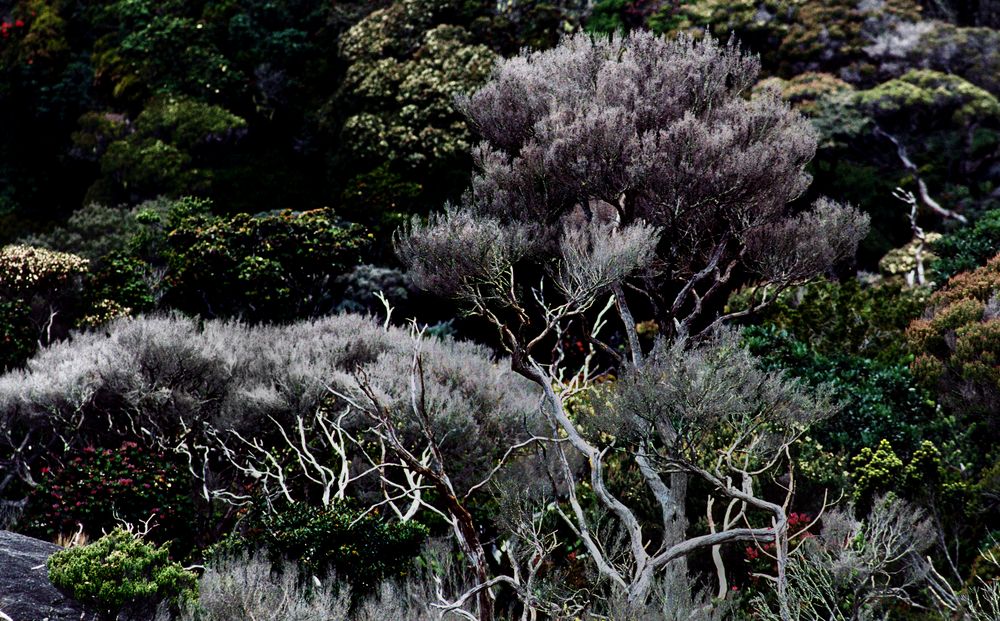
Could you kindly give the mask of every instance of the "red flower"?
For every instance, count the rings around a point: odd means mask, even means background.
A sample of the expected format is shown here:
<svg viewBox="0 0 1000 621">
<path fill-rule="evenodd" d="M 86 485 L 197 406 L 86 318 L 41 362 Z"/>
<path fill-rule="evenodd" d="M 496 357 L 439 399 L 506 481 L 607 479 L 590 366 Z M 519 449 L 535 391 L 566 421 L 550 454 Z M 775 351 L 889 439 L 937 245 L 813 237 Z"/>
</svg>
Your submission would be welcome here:
<svg viewBox="0 0 1000 621">
<path fill-rule="evenodd" d="M 20 28 L 25 26 L 25 22 L 21 19 L 17 19 L 14 23 L 14 26 Z"/>
</svg>

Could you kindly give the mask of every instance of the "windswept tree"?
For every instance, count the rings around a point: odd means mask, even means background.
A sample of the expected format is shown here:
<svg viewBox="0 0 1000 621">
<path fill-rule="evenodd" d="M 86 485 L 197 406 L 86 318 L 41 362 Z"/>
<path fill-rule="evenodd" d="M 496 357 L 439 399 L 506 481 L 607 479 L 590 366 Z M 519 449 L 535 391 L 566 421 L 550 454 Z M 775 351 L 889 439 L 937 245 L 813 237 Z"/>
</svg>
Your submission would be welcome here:
<svg viewBox="0 0 1000 621">
<path fill-rule="evenodd" d="M 644 605 L 662 572 L 683 573 L 684 557 L 698 550 L 740 541 L 774 542 L 778 551 L 778 594 L 783 591 L 788 499 L 766 500 L 759 480 L 779 467 L 790 443 L 812 422 L 833 409 L 821 399 L 806 398 L 796 384 L 765 372 L 728 337 L 710 336 L 726 320 L 758 310 L 784 288 L 813 278 L 854 253 L 868 221 L 856 211 L 821 199 L 809 211 L 797 212 L 789 205 L 809 184 L 804 168 L 816 149 L 811 126 L 773 93 L 752 99 L 744 96 L 758 75 L 758 60 L 729 45 L 635 33 L 607 38 L 571 37 L 549 52 L 527 52 L 498 64 L 488 84 L 458 104 L 485 140 L 473 152 L 478 169 L 463 203 L 424 223 L 415 222 L 397 238 L 397 249 L 419 286 L 463 301 L 469 311 L 493 323 L 516 371 L 538 384 L 546 395 L 546 414 L 555 435 L 565 440 L 553 444 L 563 476 L 577 477 L 570 459 L 581 454 L 587 464 L 586 484 L 625 542 L 625 553 L 617 554 L 571 490 L 562 517 L 581 539 L 603 579 L 636 610 Z M 608 481 L 605 469 L 613 456 L 634 465 L 651 502 L 662 511 L 662 524 L 649 529 Z M 691 537 L 686 524 L 687 488 L 692 477 L 729 505 L 728 515 L 706 533 Z M 681 337 L 645 353 L 638 337 L 637 318 L 653 317 L 664 337 Z M 728 313 L 723 305 L 732 289 L 749 282 L 759 285 L 750 308 Z M 626 337 L 623 351 L 606 337 L 613 309 Z M 600 391 L 592 384 L 607 359 L 618 379 Z M 592 424 L 577 416 L 576 405 L 592 400 L 602 413 Z M 571 334 L 587 345 L 571 356 L 564 346 Z M 732 516 L 766 520 L 753 527 Z"/>
<path fill-rule="evenodd" d="M 757 78 L 760 62 L 731 45 L 680 38 L 671 42 L 644 32 L 610 38 L 571 37 L 555 50 L 525 54 L 498 63 L 490 83 L 458 104 L 485 140 L 473 151 L 477 170 L 465 202 L 400 240 L 399 251 L 425 285 L 442 293 L 485 298 L 490 284 L 502 295 L 509 279 L 507 265 L 564 257 L 570 281 L 602 259 L 618 270 L 592 274 L 603 285 L 635 272 L 630 284 L 652 311 L 664 333 L 697 334 L 729 318 L 721 311 L 730 291 L 749 280 L 760 282 L 767 301 L 777 291 L 817 276 L 837 261 L 851 256 L 868 223 L 858 212 L 822 200 L 806 213 L 796 213 L 788 204 L 802 194 L 810 179 L 804 168 L 816 151 L 816 137 L 808 121 L 771 93 L 750 99 L 744 97 Z M 616 251 L 605 242 L 610 239 L 621 245 Z"/>
</svg>

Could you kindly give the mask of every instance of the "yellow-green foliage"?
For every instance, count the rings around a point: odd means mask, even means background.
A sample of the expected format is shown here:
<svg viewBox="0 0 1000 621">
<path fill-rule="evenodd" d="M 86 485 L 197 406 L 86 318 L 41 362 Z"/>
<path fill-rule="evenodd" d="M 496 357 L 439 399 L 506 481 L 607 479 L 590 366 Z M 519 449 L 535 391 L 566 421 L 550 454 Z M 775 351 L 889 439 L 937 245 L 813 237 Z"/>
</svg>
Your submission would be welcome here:
<svg viewBox="0 0 1000 621">
<path fill-rule="evenodd" d="M 852 469 L 851 478 L 854 485 L 854 498 L 858 499 L 888 489 L 892 488 L 903 468 L 903 462 L 895 453 L 889 441 L 882 439 L 875 451 L 868 447 L 863 448 L 860 453 L 851 460 Z"/>
<path fill-rule="evenodd" d="M 19 60 L 31 64 L 38 62 L 54 61 L 68 54 L 71 48 L 67 40 L 67 25 L 65 21 L 59 14 L 57 7 L 59 3 L 42 0 L 31 0 L 18 7 L 20 15 L 27 24 L 27 30 L 19 50 Z"/>
<path fill-rule="evenodd" d="M 197 581 L 196 575 L 169 559 L 166 546 L 157 548 L 121 528 L 116 529 L 90 545 L 63 550 L 51 556 L 47 563 L 50 581 L 56 586 L 68 592 L 77 600 L 100 607 L 103 612 L 112 614 L 126 606 L 138 603 L 154 603 L 160 600 L 194 597 Z"/>
<path fill-rule="evenodd" d="M 924 243 L 915 238 L 903 246 L 889 251 L 879 261 L 879 268 L 883 274 L 889 277 L 903 277 L 914 274 L 917 268 L 916 256 L 917 250 L 921 248 L 921 258 L 926 270 L 931 271 L 926 267 L 933 263 L 937 258 L 928 248 L 928 244 L 932 244 L 942 238 L 941 234 L 934 232 L 925 233 Z"/>
<path fill-rule="evenodd" d="M 888 81 L 869 90 L 858 93 L 857 100 L 862 106 L 871 110 L 877 115 L 888 115 L 921 111 L 948 118 L 957 125 L 962 126 L 987 119 L 1000 119 L 1000 102 L 987 91 L 957 76 L 930 70 L 911 70 L 898 79 Z"/>
<path fill-rule="evenodd" d="M 855 500 L 865 503 L 882 493 L 891 492 L 913 499 L 936 498 L 961 501 L 968 490 L 968 483 L 961 475 L 950 470 L 944 460 L 941 451 L 933 442 L 925 440 L 916 448 L 905 462 L 897 453 L 889 441 L 882 439 L 876 449 L 865 447 L 851 461 L 850 478 L 854 486 L 853 495 Z"/>
<path fill-rule="evenodd" d="M 650 19 L 650 26 L 656 31 L 687 31 L 699 36 L 710 35 L 724 39 L 734 34 L 742 41 L 763 54 L 765 67 L 787 76 L 803 72 L 862 63 L 864 49 L 871 41 L 868 35 L 884 28 L 886 24 L 920 19 L 920 5 L 912 0 L 890 0 L 880 3 L 861 3 L 856 0 L 766 0 L 762 2 L 751 0 L 695 0 L 681 4 L 665 3 L 665 9 Z"/>
</svg>

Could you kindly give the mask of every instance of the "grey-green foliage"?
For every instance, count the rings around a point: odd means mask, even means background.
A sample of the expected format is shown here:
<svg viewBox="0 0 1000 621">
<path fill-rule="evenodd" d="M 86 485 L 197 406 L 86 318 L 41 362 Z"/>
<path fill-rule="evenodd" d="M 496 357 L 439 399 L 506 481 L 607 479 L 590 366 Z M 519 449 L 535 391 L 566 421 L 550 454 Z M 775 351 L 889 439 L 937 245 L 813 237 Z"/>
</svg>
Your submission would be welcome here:
<svg viewBox="0 0 1000 621">
<path fill-rule="evenodd" d="M 919 601 L 925 596 L 929 566 L 924 554 L 934 541 L 935 535 L 929 519 L 922 511 L 891 495 L 876 500 L 869 516 L 863 521 L 855 518 L 851 510 L 837 510 L 823 516 L 823 529 L 818 537 L 806 539 L 791 557 L 788 569 L 788 594 L 795 621 L 874 621 L 885 618 L 885 614 L 896 602 Z M 761 595 L 753 600 L 764 621 L 775 621 L 781 618 L 777 609 Z"/>
<path fill-rule="evenodd" d="M 446 597 L 463 593 L 469 586 L 451 549 L 440 541 L 428 545 L 424 552 L 425 563 L 416 567 L 405 580 L 387 580 L 370 596 L 352 602 L 350 585 L 334 576 L 329 576 L 324 582 L 302 575 L 298 567 L 288 561 L 276 566 L 260 554 L 221 558 L 208 566 L 198 585 L 199 600 L 185 604 L 178 619 L 172 618 L 164 606 L 160 610 L 156 621 L 231 621 L 247 619 L 264 619 L 278 621 L 437 621 L 440 615 L 430 605 L 438 601 L 436 590 L 440 587 Z"/>
<path fill-rule="evenodd" d="M 621 596 L 613 596 L 606 601 L 601 602 L 592 612 L 611 621 L 734 621 L 737 608 L 737 600 L 732 597 L 726 600 L 713 599 L 707 590 L 694 588 L 689 577 L 680 575 L 676 572 L 666 572 L 657 580 L 648 601 L 639 606 L 631 605 Z"/>
<path fill-rule="evenodd" d="M 65 223 L 56 226 L 46 232 L 25 237 L 22 242 L 30 245 L 77 254 L 93 262 L 113 252 L 130 250 L 137 243 L 159 223 L 176 203 L 166 199 L 154 199 L 132 208 L 108 206 L 97 203 L 91 203 L 72 213 Z"/>
<path fill-rule="evenodd" d="M 498 63 L 489 81 L 475 93 L 456 102 L 485 141 L 472 151 L 477 169 L 461 208 L 450 209 L 427 225 L 415 224 L 396 244 L 417 285 L 447 296 L 490 298 L 519 295 L 508 283 L 519 261 L 548 265 L 572 291 L 563 291 L 574 304 L 577 293 L 626 276 L 643 276 L 642 290 L 655 303 L 661 330 L 696 330 L 715 320 L 721 302 L 736 284 L 728 269 L 747 272 L 768 283 L 805 281 L 852 254 L 868 226 L 867 217 L 824 200 L 804 215 L 788 206 L 810 183 L 804 167 L 816 150 L 816 136 L 809 123 L 772 92 L 752 99 L 744 97 L 759 73 L 759 61 L 736 46 L 681 37 L 672 41 L 643 31 L 609 37 L 571 36 L 552 50 L 525 53 Z M 583 258 L 590 262 L 589 274 L 559 240 L 588 239 L 586 232 L 613 222 L 624 244 L 592 244 Z"/>
<path fill-rule="evenodd" d="M 641 369 L 624 371 L 616 382 L 609 383 L 596 401 L 596 423 L 623 441 L 647 442 L 666 459 L 686 460 L 692 463 L 714 459 L 716 444 L 744 437 L 746 456 L 750 460 L 771 458 L 768 452 L 792 440 L 807 426 L 832 414 L 835 408 L 823 390 L 812 396 L 796 381 L 779 372 L 765 370 L 759 360 L 742 347 L 737 333 L 724 332 L 692 349 L 681 342 L 657 344 Z"/>
<path fill-rule="evenodd" d="M 221 559 L 207 567 L 199 582 L 199 596 L 197 600 L 184 603 L 177 621 L 227 621 L 239 619 L 269 619 L 275 621 L 349 621 L 350 589 L 348 585 L 334 583 L 331 588 L 316 588 L 309 582 L 303 583 L 296 567 L 287 563 L 276 569 L 263 554 Z M 163 607 L 156 618 L 160 621 L 169 621 L 172 615 Z"/>
<path fill-rule="evenodd" d="M 423 438 L 410 406 L 410 379 L 416 342 L 405 329 L 384 329 L 372 318 L 348 314 L 289 324 L 251 326 L 235 321 L 201 321 L 175 315 L 118 319 L 98 331 L 83 332 L 40 351 L 25 367 L 0 378 L 0 440 L 13 450 L 26 432 L 42 438 L 61 438 L 70 446 L 107 441 L 139 432 L 164 444 L 190 436 L 186 430 L 218 438 L 234 432 L 266 442 L 300 417 L 310 418 L 331 396 L 330 387 L 363 401 L 356 374 L 362 372 L 393 416 L 404 437 Z M 528 385 L 482 347 L 449 339 L 426 339 L 420 342 L 425 374 L 425 397 L 433 416 L 430 423 L 444 453 L 454 459 L 453 479 L 459 487 L 478 479 L 506 447 L 505 442 L 530 428 L 539 408 Z M 360 426 L 364 421 L 353 419 L 351 425 Z"/>
</svg>

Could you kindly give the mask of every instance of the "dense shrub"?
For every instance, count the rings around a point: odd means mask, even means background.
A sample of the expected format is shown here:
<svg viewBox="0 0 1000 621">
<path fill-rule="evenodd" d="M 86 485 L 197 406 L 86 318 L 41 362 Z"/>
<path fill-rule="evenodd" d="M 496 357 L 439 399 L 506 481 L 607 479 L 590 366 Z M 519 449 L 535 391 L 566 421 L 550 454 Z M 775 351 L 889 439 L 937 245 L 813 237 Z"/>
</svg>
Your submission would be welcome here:
<svg viewBox="0 0 1000 621">
<path fill-rule="evenodd" d="M 53 584 L 69 593 L 73 598 L 96 607 L 109 618 L 113 618 L 124 608 L 132 614 L 150 613 L 163 600 L 180 600 L 194 596 L 197 583 L 196 575 L 170 560 L 166 546 L 157 548 L 146 543 L 136 535 L 119 528 L 91 544 L 67 549 L 52 555 L 47 562 L 49 578 Z"/>
<path fill-rule="evenodd" d="M 771 75 L 778 74 L 786 77 L 807 71 L 836 72 L 855 79 L 863 77 L 874 69 L 865 52 L 865 47 L 873 43 L 877 35 L 896 24 L 907 24 L 920 18 L 920 4 L 912 0 L 892 0 L 876 5 L 845 0 L 818 0 L 810 2 L 799 2 L 787 0 L 768 0 L 764 2 L 749 0 L 693 0 L 660 3 L 645 21 L 656 32 L 688 31 L 703 36 L 709 35 L 722 39 L 734 35 L 754 52 L 761 54 L 765 69 Z M 641 2 L 624 3 L 641 7 Z"/>
<path fill-rule="evenodd" d="M 90 113 L 83 117 L 84 122 L 90 121 L 74 137 L 78 150 L 99 163 L 102 175 L 88 190 L 87 197 L 89 201 L 112 203 L 126 201 L 132 204 L 161 195 L 179 196 L 185 193 L 208 193 L 213 177 L 211 153 L 244 133 L 247 121 L 223 108 L 182 97 L 157 97 L 131 122 L 124 116 L 111 113 Z M 107 122 L 93 122 L 95 118 Z"/>
<path fill-rule="evenodd" d="M 88 261 L 75 255 L 22 245 L 9 245 L 0 249 L 0 289 L 7 298 L 15 297 L 30 300 L 33 295 L 51 295 L 71 289 L 78 280 L 87 270 Z"/>
<path fill-rule="evenodd" d="M 819 281 L 786 292 L 758 317 L 760 322 L 785 331 L 797 340 L 808 345 L 815 352 L 824 355 L 858 355 L 896 365 L 907 357 L 905 332 L 911 321 L 919 317 L 925 307 L 929 292 L 921 288 L 908 288 L 899 283 L 865 284 L 858 279 L 852 278 L 842 282 Z M 730 303 L 740 304 L 739 296 Z"/>
<path fill-rule="evenodd" d="M 24 245 L 10 245 L 0 248 L 0 336 L 5 344 L 2 365 L 5 369 L 20 366 L 38 345 L 43 345 L 65 336 L 86 304 L 84 300 L 85 283 L 89 270 L 89 261 L 77 255 Z"/>
<path fill-rule="evenodd" d="M 337 284 L 341 291 L 341 299 L 337 307 L 338 312 L 369 313 L 375 315 L 383 314 L 387 311 L 376 295 L 380 293 L 384 296 L 396 313 L 400 313 L 405 317 L 412 316 L 409 311 L 413 310 L 410 298 L 417 295 L 410 280 L 404 273 L 397 269 L 365 264 L 357 267 L 337 279 Z"/>
<path fill-rule="evenodd" d="M 0 305 L 0 371 L 6 371 L 17 367 L 24 363 L 34 352 L 37 346 L 37 333 L 33 328 L 28 310 L 23 303 L 16 300 L 1 300 Z"/>
<path fill-rule="evenodd" d="M 132 442 L 125 442 L 119 448 L 88 448 L 63 456 L 63 462 L 40 468 L 37 487 L 32 489 L 22 523 L 27 532 L 52 540 L 58 536 L 74 532 L 79 526 L 92 540 L 118 523 L 147 524 L 152 528 L 148 536 L 152 542 L 164 543 L 176 539 L 185 550 L 194 542 L 197 526 L 192 505 L 190 474 L 175 459 L 159 450 L 150 450 Z"/>
<path fill-rule="evenodd" d="M 357 593 L 371 593 L 383 580 L 404 578 L 414 558 L 419 554 L 428 532 L 424 526 L 416 522 L 386 521 L 376 512 L 366 512 L 340 500 L 326 507 L 317 507 L 302 503 L 296 503 L 270 510 L 258 510 L 252 513 L 241 526 L 241 532 L 222 541 L 212 550 L 215 555 L 252 551 L 259 549 L 266 550 L 276 565 L 283 559 L 291 559 L 300 563 L 304 571 L 320 576 L 337 576 L 348 581 Z"/>
<path fill-rule="evenodd" d="M 957 230 L 943 236 L 931 245 L 938 258 L 933 264 L 933 271 L 936 282 L 943 283 L 960 272 L 973 270 L 984 265 L 1000 251 L 1000 210 L 993 210 L 985 213 L 967 227 Z"/>
<path fill-rule="evenodd" d="M 879 361 L 857 355 L 835 353 L 826 355 L 817 352 L 788 333 L 773 327 L 750 327 L 744 333 L 748 348 L 770 368 L 781 369 L 813 386 L 827 385 L 832 391 L 832 396 L 842 404 L 841 410 L 833 417 L 820 423 L 811 430 L 810 435 L 832 451 L 854 455 L 864 447 L 876 445 L 884 437 L 908 453 L 916 449 L 921 439 L 930 431 L 936 412 L 931 396 L 924 392 L 905 364 Z"/>
<path fill-rule="evenodd" d="M 320 315 L 330 311 L 338 303 L 334 298 L 334 279 L 355 266 L 371 238 L 361 226 L 341 223 L 328 209 L 297 213 L 289 211 L 259 216 L 241 214 L 230 217 L 195 216 L 180 220 L 167 236 L 167 255 L 169 267 L 166 303 L 186 311 L 210 317 L 239 316 L 252 321 L 276 321 Z"/>
<path fill-rule="evenodd" d="M 487 78 L 497 57 L 484 38 L 500 34 L 503 28 L 493 28 L 486 3 L 445 0 L 397 0 L 368 14 L 344 33 L 339 42 L 340 56 L 348 66 L 339 90 L 323 109 L 322 126 L 337 136 L 342 149 L 330 162 L 337 173 L 345 171 L 372 175 L 385 168 L 401 173 L 406 181 L 417 182 L 436 201 L 444 197 L 455 198 L 468 179 L 469 149 L 474 142 L 470 129 L 452 104 L 455 97 L 479 87 Z M 474 38 L 471 31 L 480 19 L 486 22 Z M 428 174 L 436 183 L 427 184 Z"/>
<path fill-rule="evenodd" d="M 245 465 L 255 453 L 237 437 L 256 439 L 284 470 L 288 492 L 298 499 L 318 501 L 324 490 L 306 475 L 281 432 L 301 424 L 311 445 L 323 459 L 335 460 L 332 447 L 323 444 L 319 414 L 343 408 L 331 398 L 330 387 L 359 398 L 358 373 L 379 390 L 403 440 L 416 446 L 424 440 L 423 421 L 411 410 L 411 378 L 415 343 L 406 331 L 395 328 L 383 329 L 376 321 L 351 314 L 285 325 L 251 326 L 233 321 L 201 321 L 173 316 L 115 320 L 99 331 L 78 333 L 72 341 L 57 343 L 41 351 L 24 369 L 0 377 L 0 424 L 4 449 L 36 472 L 47 463 L 49 451 L 119 445 L 124 440 L 137 440 L 190 453 L 199 476 L 211 478 L 212 488 L 247 493 L 244 484 L 261 485 L 260 480 L 238 481 L 232 461 Z M 427 402 L 435 406 L 428 422 L 449 465 L 456 490 L 466 490 L 488 473 L 506 449 L 506 439 L 522 436 L 537 425 L 538 409 L 534 392 L 481 347 L 445 339 L 427 339 L 420 344 L 426 372 Z M 364 426 L 358 415 L 343 423 L 356 430 Z M 18 451 L 25 437 L 39 438 Z M 225 457 L 223 444 L 236 452 Z"/>
<path fill-rule="evenodd" d="M 27 236 L 23 241 L 27 244 L 64 252 L 73 253 L 93 261 L 114 251 L 124 250 L 132 237 L 137 234 L 141 227 L 135 218 L 137 210 L 119 207 L 111 207 L 95 203 L 91 203 L 72 213 L 66 221 L 53 227 L 44 233 Z"/>
<path fill-rule="evenodd" d="M 924 20 L 916 23 L 902 22 L 877 34 L 874 42 L 864 50 L 878 66 L 879 73 L 891 77 L 897 77 L 908 70 L 918 68 L 929 69 L 954 74 L 996 95 L 1000 95 L 1000 32 L 991 28 L 971 28 L 958 26 L 941 21 Z"/>
<path fill-rule="evenodd" d="M 1000 308 L 997 303 L 1000 292 L 1000 257 L 994 257 L 983 267 L 951 277 L 945 285 L 931 296 L 926 317 L 912 321 L 906 334 L 911 347 L 917 356 L 912 365 L 913 373 L 929 386 L 936 388 L 946 403 L 959 413 L 974 435 L 979 438 L 995 437 L 1000 419 L 997 415 L 1000 410 Z"/>
</svg>

